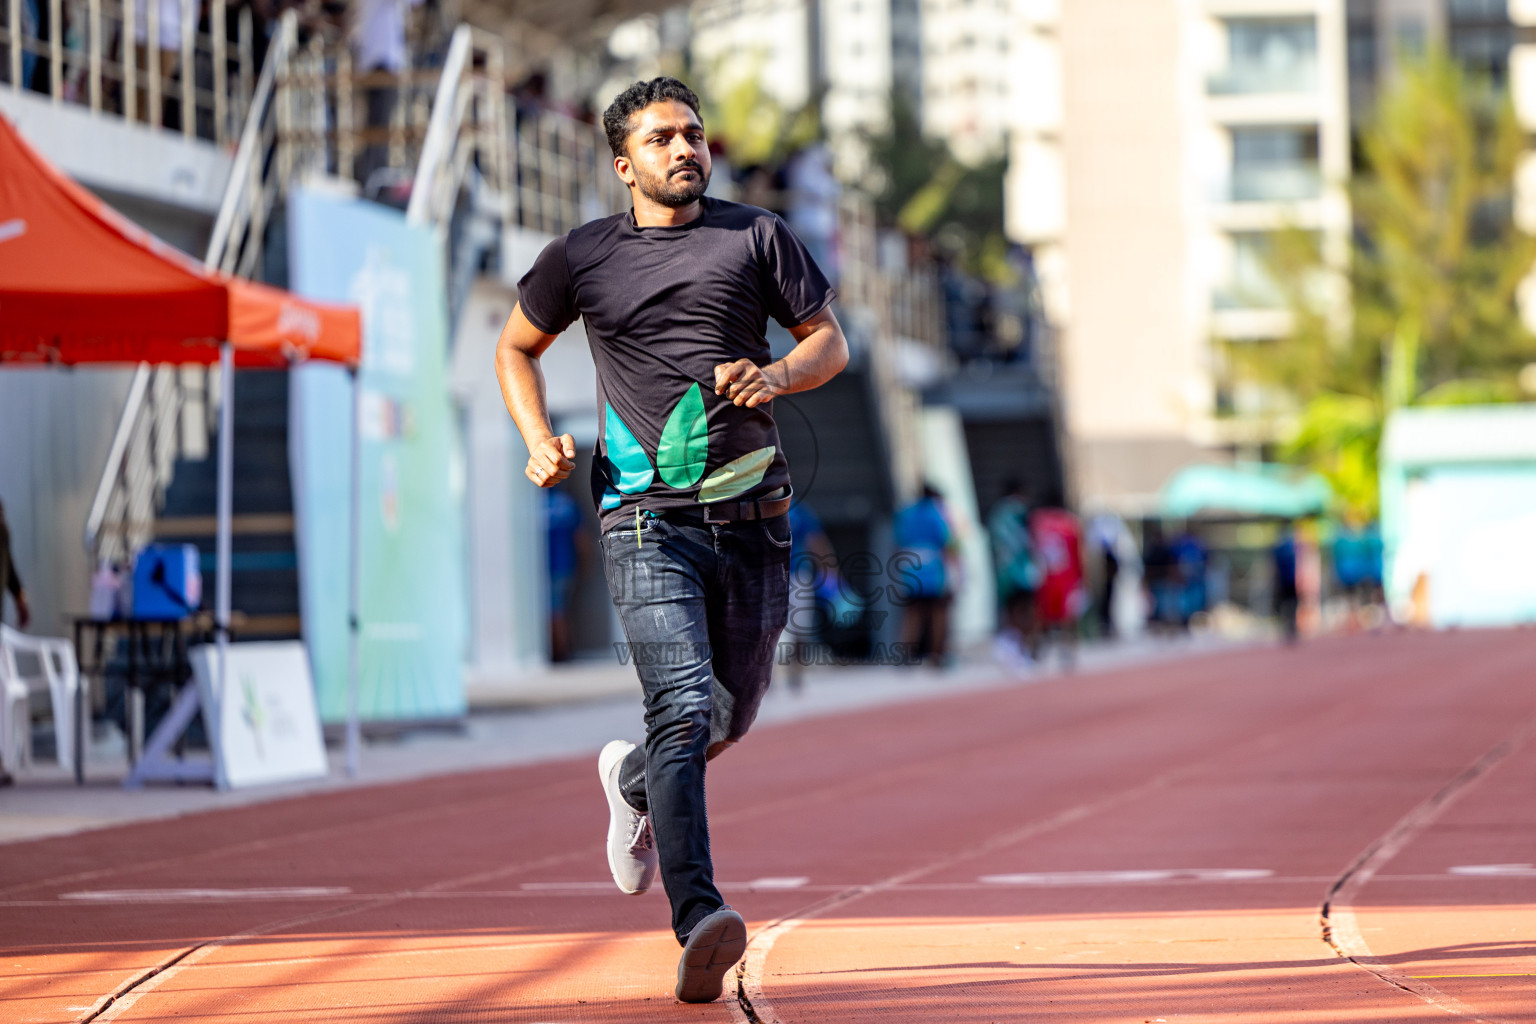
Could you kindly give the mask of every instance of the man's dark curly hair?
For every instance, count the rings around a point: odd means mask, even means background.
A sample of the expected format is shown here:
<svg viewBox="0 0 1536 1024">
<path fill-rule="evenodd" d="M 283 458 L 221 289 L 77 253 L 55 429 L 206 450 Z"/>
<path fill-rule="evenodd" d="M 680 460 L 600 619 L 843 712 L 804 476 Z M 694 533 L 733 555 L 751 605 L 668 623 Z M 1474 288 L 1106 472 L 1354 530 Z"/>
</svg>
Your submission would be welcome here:
<svg viewBox="0 0 1536 1024">
<path fill-rule="evenodd" d="M 634 129 L 633 116 L 651 104 L 663 101 L 672 100 L 687 104 L 701 120 L 699 98 L 689 87 L 675 78 L 661 76 L 653 79 L 635 82 L 614 99 L 603 114 L 603 126 L 614 157 L 625 155 L 627 139 Z"/>
</svg>

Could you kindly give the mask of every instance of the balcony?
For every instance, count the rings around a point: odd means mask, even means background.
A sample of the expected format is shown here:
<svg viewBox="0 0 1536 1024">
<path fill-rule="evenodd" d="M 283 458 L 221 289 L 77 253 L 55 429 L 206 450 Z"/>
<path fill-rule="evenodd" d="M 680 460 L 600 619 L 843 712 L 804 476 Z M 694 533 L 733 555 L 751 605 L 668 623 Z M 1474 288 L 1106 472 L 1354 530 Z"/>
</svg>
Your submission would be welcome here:
<svg viewBox="0 0 1536 1024">
<path fill-rule="evenodd" d="M 1211 75 L 1207 78 L 1207 94 L 1214 96 L 1288 95 L 1305 95 L 1315 93 L 1318 88 L 1318 67 L 1315 59 L 1303 62 L 1275 66 L 1246 64 L 1233 66 Z"/>
<path fill-rule="evenodd" d="M 1206 83 L 1210 95 L 1243 95 L 1312 93 L 1318 90 L 1318 44 L 1315 20 L 1311 17 L 1231 17 L 1223 19 L 1227 35 L 1227 68 L 1211 76 Z"/>
<path fill-rule="evenodd" d="M 1232 171 L 1223 200 L 1236 203 L 1275 203 L 1296 202 L 1318 199 L 1322 196 L 1323 180 L 1318 165 L 1309 163 L 1237 167 Z"/>
</svg>

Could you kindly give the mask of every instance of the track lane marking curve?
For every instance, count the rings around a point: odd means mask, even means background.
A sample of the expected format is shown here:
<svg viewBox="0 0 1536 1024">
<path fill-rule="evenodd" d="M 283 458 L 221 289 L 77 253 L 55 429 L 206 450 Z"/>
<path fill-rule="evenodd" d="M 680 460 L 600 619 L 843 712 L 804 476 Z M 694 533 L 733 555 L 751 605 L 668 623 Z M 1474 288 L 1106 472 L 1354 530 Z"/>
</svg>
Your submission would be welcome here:
<svg viewBox="0 0 1536 1024">
<path fill-rule="evenodd" d="M 1446 1012 L 1479 1024 L 1515 1024 L 1503 1018 L 1485 1017 L 1469 1005 L 1425 981 L 1429 977 L 1462 977 L 1471 975 L 1412 976 L 1399 971 L 1375 955 L 1364 938 L 1352 904 L 1366 886 L 1401 851 L 1503 761 L 1521 749 L 1536 729 L 1535 715 L 1407 813 L 1381 837 L 1365 849 L 1334 882 L 1319 909 L 1323 940 L 1344 958 L 1390 986 L 1401 989 Z"/>
<path fill-rule="evenodd" d="M 1021 826 L 1009 829 L 950 854 L 873 883 L 851 886 L 772 921 L 750 939 L 746 953 L 735 972 L 737 980 L 736 1000 L 728 1002 L 733 1024 L 789 1024 L 778 1016 L 764 989 L 766 961 L 776 941 L 805 922 L 868 895 L 885 892 L 920 878 L 1031 838 L 1068 826 L 1180 781 L 1239 750 L 1253 751 L 1270 749 L 1295 732 L 1316 729 L 1321 722 L 1348 714 L 1364 699 L 1356 697 L 1343 700 L 1304 718 L 1270 731 L 1236 740 L 1209 754 L 1165 771 L 1143 782 L 1094 800 L 1086 801 Z"/>
</svg>

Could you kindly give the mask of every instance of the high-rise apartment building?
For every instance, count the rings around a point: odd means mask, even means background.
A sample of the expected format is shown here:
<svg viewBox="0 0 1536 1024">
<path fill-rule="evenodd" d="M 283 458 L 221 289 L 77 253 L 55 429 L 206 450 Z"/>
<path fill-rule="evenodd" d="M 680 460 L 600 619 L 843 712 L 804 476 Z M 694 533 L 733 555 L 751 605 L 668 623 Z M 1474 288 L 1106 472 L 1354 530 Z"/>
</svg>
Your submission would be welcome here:
<svg viewBox="0 0 1536 1024">
<path fill-rule="evenodd" d="M 1508 77 L 1511 50 L 1516 40 L 1510 9 L 1521 6 L 1520 0 L 1349 0 L 1346 6 L 1351 112 L 1357 121 L 1369 111 L 1380 85 L 1388 79 L 1401 60 L 1419 55 L 1432 45 L 1443 49 L 1468 70 L 1503 86 Z"/>
<path fill-rule="evenodd" d="M 691 59 L 709 89 L 718 91 L 728 86 L 734 76 L 755 75 L 769 95 L 792 111 L 819 99 L 823 125 L 843 172 L 852 176 L 863 172 L 861 136 L 882 131 L 889 123 L 892 96 L 900 94 L 916 111 L 921 109 L 923 92 L 919 0 L 701 0 L 692 5 Z"/>
<path fill-rule="evenodd" d="M 925 135 L 946 140 L 958 158 L 973 163 L 1004 152 L 1009 123 L 1010 87 L 1009 65 L 1014 56 L 1011 27 L 1016 0 L 923 0 L 920 23 L 922 96 L 921 121 Z"/>
<path fill-rule="evenodd" d="M 1014 238 L 1033 247 L 1049 314 L 1057 329 L 1068 454 L 1076 498 L 1087 507 L 1149 508 L 1162 484 L 1184 464 L 1258 454 L 1274 429 L 1263 391 L 1236 378 L 1229 369 L 1230 346 L 1270 343 L 1285 334 L 1289 323 L 1278 291 L 1266 275 L 1265 253 L 1278 231 L 1291 225 L 1317 233 L 1325 251 L 1342 256 L 1350 222 L 1345 190 L 1350 154 L 1344 0 L 1022 0 L 1014 6 L 1008 229 Z"/>
</svg>

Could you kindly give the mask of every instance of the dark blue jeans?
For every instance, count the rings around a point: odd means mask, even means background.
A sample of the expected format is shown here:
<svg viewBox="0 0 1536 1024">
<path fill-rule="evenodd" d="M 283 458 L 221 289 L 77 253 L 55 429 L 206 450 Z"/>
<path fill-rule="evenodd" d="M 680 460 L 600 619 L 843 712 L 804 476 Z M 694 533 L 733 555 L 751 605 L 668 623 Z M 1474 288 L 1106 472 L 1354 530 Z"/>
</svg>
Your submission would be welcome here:
<svg viewBox="0 0 1536 1024">
<path fill-rule="evenodd" d="M 661 877 L 671 904 L 673 928 L 681 943 L 697 922 L 724 904 L 713 878 L 705 795 L 706 755 L 740 739 L 752 723 L 770 683 L 776 646 L 787 617 L 790 530 L 787 516 L 761 521 L 707 524 L 700 518 L 672 512 L 663 517 L 643 517 L 638 526 L 609 531 L 602 539 L 606 577 L 628 641 L 625 651 L 636 667 L 644 694 L 646 741 L 625 760 L 620 773 L 621 792 L 635 809 L 649 814 L 656 839 Z"/>
</svg>

